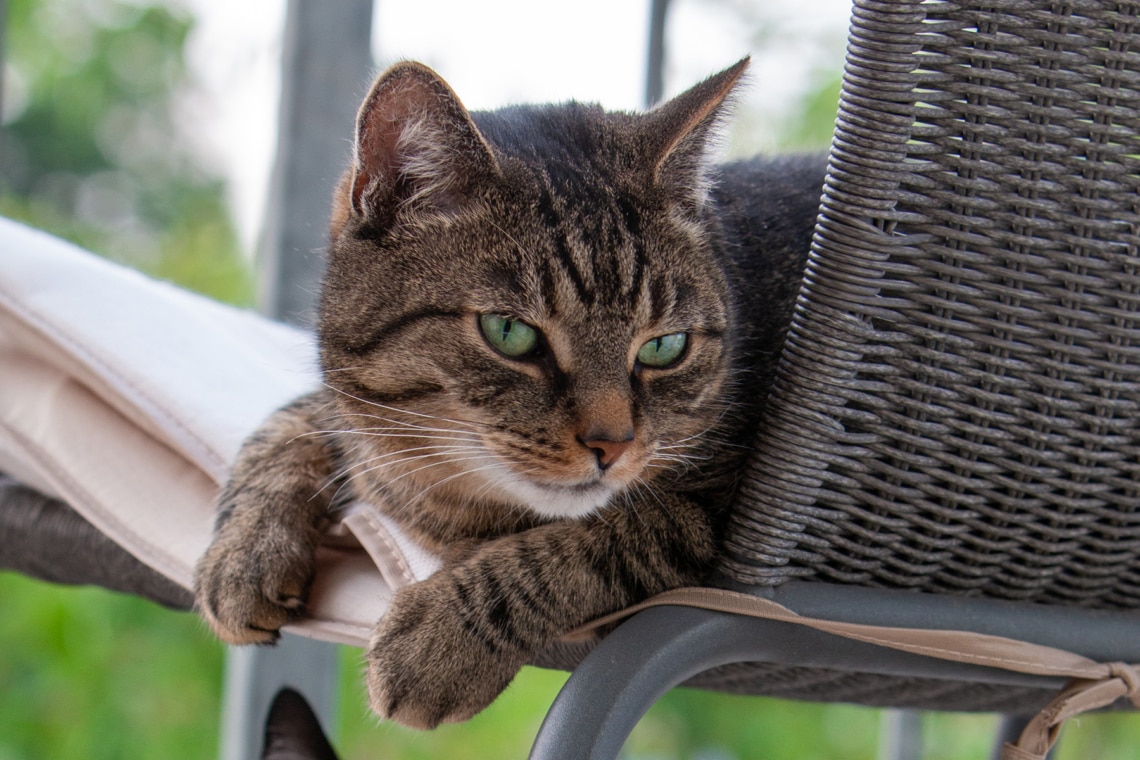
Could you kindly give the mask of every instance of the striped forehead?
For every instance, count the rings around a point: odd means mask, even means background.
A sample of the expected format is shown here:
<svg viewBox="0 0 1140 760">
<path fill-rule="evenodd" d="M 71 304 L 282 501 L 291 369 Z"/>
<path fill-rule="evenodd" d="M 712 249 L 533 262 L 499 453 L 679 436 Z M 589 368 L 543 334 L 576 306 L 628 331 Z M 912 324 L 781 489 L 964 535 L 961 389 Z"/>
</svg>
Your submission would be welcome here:
<svg viewBox="0 0 1140 760">
<path fill-rule="evenodd" d="M 644 284 L 648 264 L 642 232 L 642 217 L 633 198 L 628 193 L 574 171 L 547 171 L 534 210 L 548 242 L 548 250 L 543 262 L 547 270 L 542 275 L 559 302 L 548 304 L 554 308 L 571 308 L 575 305 L 632 312 L 636 310 L 645 292 Z"/>
</svg>

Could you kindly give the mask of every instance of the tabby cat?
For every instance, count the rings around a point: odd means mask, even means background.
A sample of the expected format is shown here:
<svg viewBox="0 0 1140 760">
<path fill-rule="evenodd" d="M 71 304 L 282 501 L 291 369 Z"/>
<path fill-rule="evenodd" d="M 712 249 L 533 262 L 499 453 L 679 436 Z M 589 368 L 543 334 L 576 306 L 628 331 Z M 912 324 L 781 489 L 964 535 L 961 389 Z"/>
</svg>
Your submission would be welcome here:
<svg viewBox="0 0 1140 760">
<path fill-rule="evenodd" d="M 324 387 L 278 410 L 245 444 L 220 499 L 214 542 L 196 569 L 197 605 L 221 639 L 236 644 L 273 642 L 281 625 L 302 612 L 323 524 L 343 499 L 377 500 L 410 534 L 445 557 L 441 571 L 401 591 L 375 630 L 367 653 L 370 705 L 381 715 L 418 728 L 466 719 L 492 701 L 526 662 L 564 631 L 672 587 L 701 583 L 711 571 L 740 463 L 769 384 L 802 271 L 823 178 L 821 158 L 759 159 L 712 168 L 707 156 L 726 102 L 748 64 L 746 59 L 646 114 L 613 113 L 576 102 L 469 113 L 440 76 L 418 63 L 400 63 L 380 75 L 358 113 L 353 160 L 335 195 L 318 330 Z"/>
</svg>

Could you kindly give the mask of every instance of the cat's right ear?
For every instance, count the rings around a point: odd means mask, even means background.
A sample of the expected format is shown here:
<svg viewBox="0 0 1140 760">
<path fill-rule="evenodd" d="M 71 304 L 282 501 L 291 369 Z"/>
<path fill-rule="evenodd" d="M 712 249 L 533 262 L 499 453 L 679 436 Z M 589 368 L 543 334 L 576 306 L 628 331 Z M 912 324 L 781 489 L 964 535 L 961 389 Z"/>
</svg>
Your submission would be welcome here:
<svg viewBox="0 0 1140 760">
<path fill-rule="evenodd" d="M 498 172 L 496 161 L 465 108 L 446 82 L 431 69 L 419 63 L 403 62 L 393 66 L 379 76 L 362 105 L 357 118 L 353 163 L 347 189 L 352 210 L 363 217 L 390 217 L 398 211 L 413 213 L 455 211 L 480 181 Z"/>
<path fill-rule="evenodd" d="M 660 186 L 674 189 L 683 205 L 703 206 L 709 192 L 710 148 L 719 122 L 723 115 L 724 107 L 748 66 L 750 59 L 746 57 L 734 65 L 714 75 L 646 114 L 646 141 L 653 164 L 653 178 Z"/>
</svg>

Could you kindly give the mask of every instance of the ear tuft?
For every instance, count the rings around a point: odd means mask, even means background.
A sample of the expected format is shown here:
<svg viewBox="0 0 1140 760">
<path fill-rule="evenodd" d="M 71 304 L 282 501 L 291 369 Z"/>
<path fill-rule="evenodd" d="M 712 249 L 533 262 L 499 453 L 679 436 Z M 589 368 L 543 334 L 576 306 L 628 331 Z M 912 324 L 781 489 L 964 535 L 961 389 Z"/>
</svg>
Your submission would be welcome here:
<svg viewBox="0 0 1140 760">
<path fill-rule="evenodd" d="M 655 183 L 677 189 L 687 196 L 687 200 L 699 206 L 706 201 L 708 189 L 709 154 L 715 133 L 731 94 L 749 65 L 750 58 L 746 57 L 731 67 L 712 76 L 648 113 L 646 129 Z"/>
<path fill-rule="evenodd" d="M 352 211 L 365 216 L 390 214 L 401 208 L 433 208 L 438 211 L 453 210 L 478 181 L 497 171 L 494 157 L 460 100 L 442 78 L 428 67 L 415 62 L 404 62 L 393 66 L 379 76 L 362 105 L 357 118 L 352 176 L 348 187 Z"/>
</svg>

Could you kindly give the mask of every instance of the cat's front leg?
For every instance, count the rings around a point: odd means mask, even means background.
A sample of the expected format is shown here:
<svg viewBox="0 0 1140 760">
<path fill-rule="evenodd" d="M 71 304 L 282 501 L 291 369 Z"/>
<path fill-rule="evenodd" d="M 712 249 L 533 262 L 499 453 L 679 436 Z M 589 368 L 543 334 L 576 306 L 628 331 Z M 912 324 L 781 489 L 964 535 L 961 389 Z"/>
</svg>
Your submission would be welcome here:
<svg viewBox="0 0 1140 760">
<path fill-rule="evenodd" d="M 196 606 L 219 638 L 231 644 L 270 643 L 279 638 L 279 628 L 302 609 L 315 571 L 315 554 L 322 523 L 328 510 L 332 489 L 326 488 L 333 471 L 333 460 L 325 437 L 318 435 L 319 421 L 327 417 L 324 393 L 317 392 L 300 398 L 275 412 L 241 447 L 229 481 L 219 496 L 215 531 L 211 546 L 199 561 L 195 573 Z"/>
<path fill-rule="evenodd" d="M 552 523 L 489 542 L 460 562 L 446 566 L 429 579 L 401 591 L 375 630 L 367 655 L 370 703 L 376 713 L 412 727 L 424 728 L 467 719 L 487 706 L 509 683 L 519 669 L 557 637 L 589 621 L 671 588 L 699 583 L 712 565 L 715 545 L 710 517 L 692 501 L 677 495 L 663 494 L 651 504 L 621 505 L 584 521 Z"/>
</svg>

